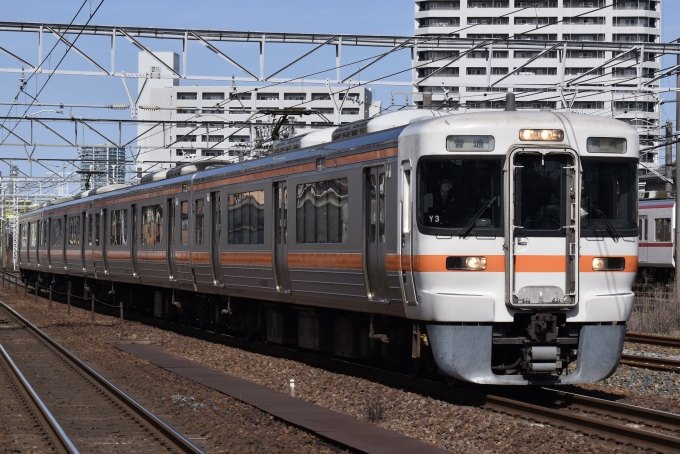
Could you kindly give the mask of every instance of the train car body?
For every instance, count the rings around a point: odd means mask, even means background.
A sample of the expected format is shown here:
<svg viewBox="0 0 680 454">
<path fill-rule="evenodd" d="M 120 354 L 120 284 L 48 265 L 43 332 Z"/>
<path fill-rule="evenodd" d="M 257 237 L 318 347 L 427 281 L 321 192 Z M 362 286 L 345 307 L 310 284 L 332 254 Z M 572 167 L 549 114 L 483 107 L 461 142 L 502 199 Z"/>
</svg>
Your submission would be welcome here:
<svg viewBox="0 0 680 454">
<path fill-rule="evenodd" d="M 405 365 L 414 374 L 420 366 L 471 382 L 505 384 L 550 384 L 594 382 L 610 375 L 617 368 L 632 304 L 638 253 L 637 192 L 637 132 L 622 122 L 597 117 L 551 112 L 504 112 L 445 115 L 428 111 L 409 111 L 341 127 L 317 143 L 288 141 L 287 151 L 256 160 L 186 172 L 177 167 L 144 184 L 51 204 L 21 217 L 19 251 L 22 276 L 29 283 L 53 282 L 64 289 L 68 281 L 109 301 L 123 301 L 127 309 L 200 324 L 210 329 L 228 329 L 250 335 L 259 330 L 265 341 L 288 344 L 350 358 L 383 358 L 388 366 Z"/>
<path fill-rule="evenodd" d="M 675 219 L 675 199 L 647 199 L 639 201 L 639 266 L 642 277 L 647 279 L 651 278 L 658 282 L 664 282 L 674 277 L 675 268 L 674 245 Z"/>
</svg>

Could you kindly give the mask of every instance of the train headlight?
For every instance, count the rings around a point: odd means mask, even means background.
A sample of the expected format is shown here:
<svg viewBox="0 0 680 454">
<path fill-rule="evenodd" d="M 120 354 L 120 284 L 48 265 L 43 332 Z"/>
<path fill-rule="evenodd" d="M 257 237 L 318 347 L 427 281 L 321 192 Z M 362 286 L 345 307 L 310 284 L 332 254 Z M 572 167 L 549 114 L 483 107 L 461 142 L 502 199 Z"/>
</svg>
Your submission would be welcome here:
<svg viewBox="0 0 680 454">
<path fill-rule="evenodd" d="M 564 133 L 562 130 L 554 129 L 521 129 L 519 135 L 520 140 L 525 141 L 563 141 L 564 137 Z"/>
<path fill-rule="evenodd" d="M 469 257 L 454 256 L 446 258 L 446 268 L 449 270 L 458 270 L 477 271 L 481 271 L 486 269 L 487 263 L 486 257 Z"/>
<path fill-rule="evenodd" d="M 594 271 L 620 271 L 624 270 L 625 266 L 625 259 L 621 257 L 620 258 L 610 257 L 596 257 L 592 259 L 592 267 Z"/>
<path fill-rule="evenodd" d="M 466 265 L 469 270 L 485 270 L 487 265 L 486 257 L 467 257 L 465 261 Z"/>
</svg>

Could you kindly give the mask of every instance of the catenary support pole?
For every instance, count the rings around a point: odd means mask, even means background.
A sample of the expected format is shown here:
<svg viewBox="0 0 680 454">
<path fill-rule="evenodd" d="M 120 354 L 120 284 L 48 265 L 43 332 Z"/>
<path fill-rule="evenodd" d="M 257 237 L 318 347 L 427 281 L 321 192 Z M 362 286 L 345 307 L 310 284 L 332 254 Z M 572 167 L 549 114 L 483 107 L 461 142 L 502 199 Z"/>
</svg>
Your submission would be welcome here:
<svg viewBox="0 0 680 454">
<path fill-rule="evenodd" d="M 675 272 L 676 297 L 680 297 L 680 267 L 677 265 L 680 258 L 680 228 L 680 209 L 677 208 L 680 204 L 680 193 L 678 181 L 678 177 L 680 173 L 678 170 L 678 147 L 676 143 L 675 174 L 674 178 L 675 188 L 675 242 L 674 246 L 675 266 L 676 274 Z M 676 91 L 676 132 L 680 132 L 680 91 Z M 676 88 L 680 88 L 680 73 L 676 77 Z M 680 65 L 680 55 L 678 53 L 676 62 Z M 676 42 L 680 43 L 680 38 Z"/>
</svg>

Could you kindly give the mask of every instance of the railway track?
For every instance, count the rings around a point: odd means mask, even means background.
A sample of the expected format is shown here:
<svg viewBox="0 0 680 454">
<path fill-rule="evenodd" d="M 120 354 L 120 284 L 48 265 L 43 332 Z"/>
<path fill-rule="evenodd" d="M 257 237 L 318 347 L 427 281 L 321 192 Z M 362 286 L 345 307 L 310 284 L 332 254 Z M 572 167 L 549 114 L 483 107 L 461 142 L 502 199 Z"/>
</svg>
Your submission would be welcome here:
<svg viewBox="0 0 680 454">
<path fill-rule="evenodd" d="M 211 332 L 192 327 L 150 317 L 128 313 L 125 318 L 162 329 L 256 353 L 300 362 L 311 366 L 358 377 L 415 392 L 419 394 L 460 404 L 474 406 L 528 420 L 561 428 L 621 444 L 663 453 L 680 452 L 680 415 L 591 397 L 548 388 L 487 387 L 462 383 L 453 386 L 437 381 L 412 377 L 399 373 L 276 345 L 250 341 L 239 337 Z M 99 312 L 114 316 L 119 315 L 114 311 L 103 308 Z M 86 305 L 76 303 L 83 308 L 90 309 Z"/>
<path fill-rule="evenodd" d="M 628 332 L 626 335 L 626 341 L 631 343 L 644 344 L 667 347 L 680 348 L 680 338 L 639 333 L 632 332 Z"/>
<path fill-rule="evenodd" d="M 200 449 L 68 351 L 3 302 L 0 302 L 0 317 L 7 321 L 6 327 L 0 330 L 0 343 L 6 368 L 13 368 L 15 377 L 19 377 L 23 393 L 31 395 L 28 405 L 34 407 L 32 413 L 46 422 L 40 424 L 57 452 L 196 453 L 202 453 Z M 58 421 L 51 414 L 57 415 Z"/>
<path fill-rule="evenodd" d="M 640 355 L 623 354 L 620 363 L 628 366 L 668 372 L 680 373 L 680 361 L 666 358 L 649 357 Z"/>
</svg>

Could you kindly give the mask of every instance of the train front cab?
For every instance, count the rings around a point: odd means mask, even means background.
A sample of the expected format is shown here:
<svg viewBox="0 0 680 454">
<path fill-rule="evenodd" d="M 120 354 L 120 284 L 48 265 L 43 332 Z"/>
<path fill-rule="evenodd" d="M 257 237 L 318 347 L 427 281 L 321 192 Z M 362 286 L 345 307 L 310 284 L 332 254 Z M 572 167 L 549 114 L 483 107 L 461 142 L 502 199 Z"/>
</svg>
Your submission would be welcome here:
<svg viewBox="0 0 680 454">
<path fill-rule="evenodd" d="M 627 126 L 606 120 L 607 125 L 587 125 L 581 120 L 578 128 L 564 128 L 576 116 L 548 113 L 516 113 L 513 119 L 489 135 L 489 118 L 460 118 L 462 134 L 456 134 L 456 118 L 439 122 L 439 129 L 430 122 L 427 133 L 406 135 L 400 145 L 400 160 L 403 173 L 402 200 L 413 199 L 413 214 L 402 209 L 402 255 L 410 257 L 404 269 L 404 286 L 408 316 L 426 321 L 428 340 L 440 370 L 451 376 L 471 382 L 494 384 L 556 384 L 596 382 L 612 374 L 618 365 L 633 301 L 632 285 L 637 267 L 637 138 Z M 611 141 L 612 150 L 591 144 L 610 142 L 599 137 L 608 126 L 608 135 L 618 135 L 620 140 Z M 535 140 L 542 135 L 552 138 L 548 141 Z M 410 278 L 413 296 L 408 298 Z M 531 140 L 517 140 L 524 135 Z M 414 150 L 428 150 L 420 155 Z"/>
</svg>

